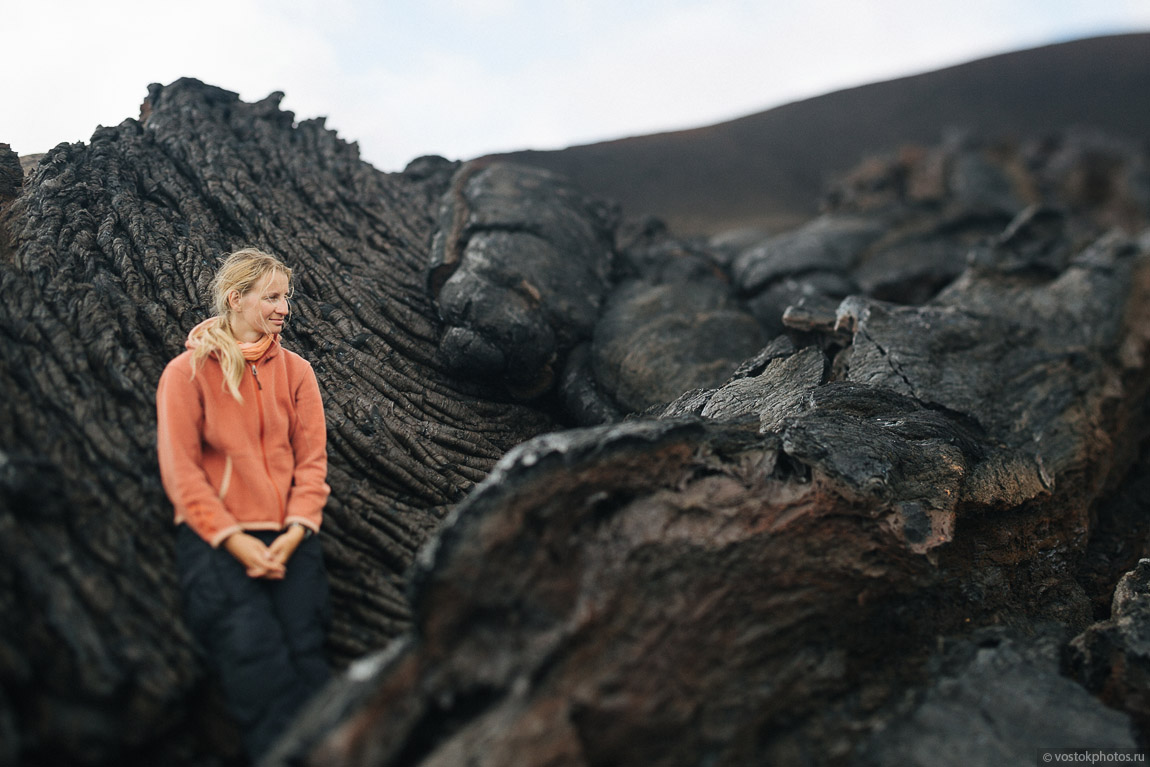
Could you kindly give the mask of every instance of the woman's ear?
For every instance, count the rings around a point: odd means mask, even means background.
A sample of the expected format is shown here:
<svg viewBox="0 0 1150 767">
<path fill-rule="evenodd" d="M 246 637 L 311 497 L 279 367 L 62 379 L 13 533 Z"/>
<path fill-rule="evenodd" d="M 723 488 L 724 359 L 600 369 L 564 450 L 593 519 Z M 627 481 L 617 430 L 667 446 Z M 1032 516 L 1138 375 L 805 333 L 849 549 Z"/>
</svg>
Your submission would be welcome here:
<svg viewBox="0 0 1150 767">
<path fill-rule="evenodd" d="M 237 290 L 233 289 L 227 294 L 227 302 L 229 307 L 234 311 L 238 311 L 240 308 L 241 293 Z"/>
</svg>

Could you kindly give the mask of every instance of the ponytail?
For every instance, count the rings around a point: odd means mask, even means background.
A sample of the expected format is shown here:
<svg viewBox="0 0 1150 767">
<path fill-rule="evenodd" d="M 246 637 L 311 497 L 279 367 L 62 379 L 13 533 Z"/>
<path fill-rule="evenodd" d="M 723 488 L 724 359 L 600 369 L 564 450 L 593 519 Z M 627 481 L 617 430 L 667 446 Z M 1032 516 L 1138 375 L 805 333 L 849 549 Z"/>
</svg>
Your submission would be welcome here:
<svg viewBox="0 0 1150 767">
<path fill-rule="evenodd" d="M 222 370 L 224 387 L 239 402 L 244 402 L 239 388 L 245 369 L 245 361 L 241 350 L 227 323 L 226 318 L 217 316 L 210 322 L 204 323 L 194 334 L 195 346 L 192 351 L 192 372 L 193 378 L 205 359 L 211 356 L 216 356 Z"/>
</svg>

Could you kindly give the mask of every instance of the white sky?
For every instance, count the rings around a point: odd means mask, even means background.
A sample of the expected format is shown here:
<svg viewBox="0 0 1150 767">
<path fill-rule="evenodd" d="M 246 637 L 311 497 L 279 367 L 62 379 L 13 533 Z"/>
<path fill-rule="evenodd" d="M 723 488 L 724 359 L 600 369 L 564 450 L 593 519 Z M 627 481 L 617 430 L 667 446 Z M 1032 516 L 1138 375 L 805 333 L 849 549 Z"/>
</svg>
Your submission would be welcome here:
<svg viewBox="0 0 1150 767">
<path fill-rule="evenodd" d="M 250 102 L 283 90 L 283 107 L 302 119 L 320 116 L 346 140 L 359 142 L 362 157 L 383 170 L 399 170 L 412 158 L 431 153 L 461 160 L 489 152 L 529 148 L 546 149 L 660 131 L 702 126 L 850 86 L 922 72 L 998 53 L 1100 34 L 1150 30 L 1150 0 L 598 0 L 21 0 L 2 0 L 4 66 L 0 67 L 0 139 L 22 155 L 45 151 L 60 142 L 87 141 L 97 125 L 114 125 L 137 114 L 148 84 L 190 76 L 236 92 Z"/>
</svg>

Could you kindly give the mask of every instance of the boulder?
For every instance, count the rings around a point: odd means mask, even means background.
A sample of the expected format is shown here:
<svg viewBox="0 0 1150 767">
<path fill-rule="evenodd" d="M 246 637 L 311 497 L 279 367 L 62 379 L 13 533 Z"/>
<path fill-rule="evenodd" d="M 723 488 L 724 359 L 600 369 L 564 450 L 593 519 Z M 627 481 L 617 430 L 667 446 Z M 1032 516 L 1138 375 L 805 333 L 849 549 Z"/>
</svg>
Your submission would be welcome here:
<svg viewBox="0 0 1150 767">
<path fill-rule="evenodd" d="M 719 386 L 743 361 L 763 348 L 764 336 L 752 315 L 736 298 L 723 264 L 715 250 L 656 237 L 634 242 L 618 254 L 614 284 L 595 325 L 590 345 L 567 366 L 560 394 L 575 425 L 590 425 L 616 419 L 625 414 L 661 407 L 694 388 Z"/>
<path fill-rule="evenodd" d="M 744 251 L 735 259 L 732 268 L 735 283 L 743 294 L 755 294 L 785 277 L 816 273 L 849 274 L 861 258 L 865 249 L 880 237 L 885 230 L 884 222 L 871 217 L 840 215 L 826 215 L 818 218 L 794 231 L 774 236 Z"/>
<path fill-rule="evenodd" d="M 755 320 L 733 300 L 726 285 L 716 280 L 654 285 L 636 280 L 617 289 L 610 298 L 597 325 L 591 348 L 591 367 L 597 383 L 622 412 L 637 412 L 669 403 L 685 391 L 695 388 L 716 386 L 728 378 L 737 366 L 763 346 L 763 336 Z"/>
<path fill-rule="evenodd" d="M 428 284 L 444 323 L 437 354 L 448 369 L 457 374 L 501 381 L 515 394 L 529 399 L 551 389 L 571 347 L 589 338 L 607 292 L 612 263 L 612 232 L 616 213 L 609 207 L 585 198 L 555 174 L 524 166 L 472 163 L 459 168 L 443 198 L 432 246 Z"/>
</svg>

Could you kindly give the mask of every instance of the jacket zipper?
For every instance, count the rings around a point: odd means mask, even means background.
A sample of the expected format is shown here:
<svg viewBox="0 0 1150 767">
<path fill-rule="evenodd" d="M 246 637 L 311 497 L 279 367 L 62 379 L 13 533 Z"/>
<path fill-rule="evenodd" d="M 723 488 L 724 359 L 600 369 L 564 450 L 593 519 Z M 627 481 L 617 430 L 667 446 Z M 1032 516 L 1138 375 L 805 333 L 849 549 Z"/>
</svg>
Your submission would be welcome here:
<svg viewBox="0 0 1150 767">
<path fill-rule="evenodd" d="M 254 381 L 257 387 L 256 398 L 259 423 L 259 439 L 265 472 L 279 505 L 281 525 L 287 515 L 283 504 L 283 500 L 280 496 L 269 467 L 264 438 L 264 415 L 260 393 L 262 389 L 258 374 L 256 363 L 252 362 L 251 367 Z"/>
</svg>

